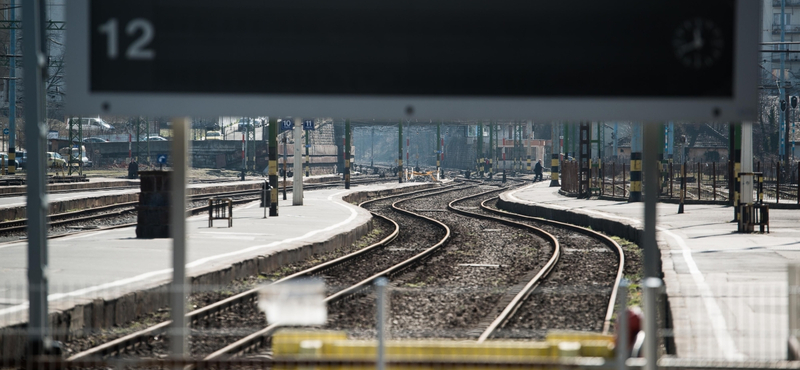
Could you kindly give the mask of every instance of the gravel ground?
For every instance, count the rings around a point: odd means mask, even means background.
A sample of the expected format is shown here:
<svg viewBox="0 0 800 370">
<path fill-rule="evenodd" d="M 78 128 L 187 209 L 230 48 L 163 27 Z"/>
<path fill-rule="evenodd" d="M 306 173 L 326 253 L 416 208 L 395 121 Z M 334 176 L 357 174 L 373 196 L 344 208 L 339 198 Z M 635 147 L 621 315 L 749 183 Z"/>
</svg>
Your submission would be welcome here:
<svg viewBox="0 0 800 370">
<path fill-rule="evenodd" d="M 570 330 L 602 332 L 604 318 L 618 266 L 618 256 L 598 240 L 579 234 L 534 221 L 525 221 L 513 218 L 514 220 L 541 228 L 557 237 L 562 248 L 562 254 L 558 263 L 554 269 L 541 285 L 537 287 L 507 324 L 495 334 L 496 338 L 530 339 L 543 339 L 548 330 Z M 633 268 L 639 262 L 632 258 L 625 265 Z M 462 203 L 466 206 L 476 206 L 481 202 L 472 201 Z M 496 200 L 486 204 L 496 209 Z"/>
<path fill-rule="evenodd" d="M 203 357 L 267 325 L 265 317 L 253 304 L 240 306 L 203 321 L 192 328 L 192 334 L 189 344 L 192 357 Z M 401 260 L 396 258 L 404 253 L 416 254 L 412 248 L 406 248 L 399 253 L 391 248 L 393 244 L 417 233 L 428 233 L 430 226 L 415 220 L 405 220 L 413 223 L 413 228 L 403 228 L 394 243 L 370 253 L 356 261 L 360 268 L 353 268 L 353 262 L 324 271 L 324 276 L 329 294 L 351 285 Z M 125 356 L 141 357 L 150 354 L 162 356 L 168 353 L 168 338 L 161 336 L 149 339 L 146 345 L 141 346 Z M 374 209 L 380 213 L 391 214 L 390 218 L 409 217 L 387 209 L 397 198 L 391 198 L 390 200 L 375 202 Z M 367 244 L 362 243 L 361 248 L 384 238 L 392 231 L 390 223 L 381 221 L 386 232 L 380 234 L 380 238 L 375 238 Z M 207 293 L 206 301 L 212 302 L 225 297 L 214 297 L 212 293 Z M 299 269 L 283 269 L 279 272 L 284 276 L 290 274 Z M 325 261 L 314 258 L 315 262 L 319 263 Z M 444 235 L 440 232 L 437 241 Z"/>
<path fill-rule="evenodd" d="M 472 186 L 466 189 L 448 193 L 444 196 L 417 199 L 401 203 L 401 207 L 444 222 L 452 229 L 452 239 L 444 248 L 419 266 L 393 279 L 391 283 L 390 316 L 391 337 L 396 338 L 473 338 L 480 334 L 487 316 L 491 316 L 497 302 L 506 290 L 518 284 L 520 278 L 538 266 L 549 257 L 540 238 L 526 231 L 489 221 L 479 220 L 444 211 L 449 201 L 497 187 Z M 369 338 L 374 336 L 375 318 L 374 296 L 369 295 L 334 306 L 329 309 L 329 325 L 325 328 L 346 330 L 353 336 L 359 338 Z M 486 234 L 492 236 L 487 241 Z"/>
<path fill-rule="evenodd" d="M 399 207 L 445 222 L 453 232 L 451 241 L 421 264 L 393 278 L 390 285 L 389 331 L 394 338 L 449 338 L 472 339 L 478 336 L 500 311 L 498 304 L 511 294 L 548 260 L 551 252 L 549 246 L 532 233 L 504 225 L 463 216 L 445 210 L 448 203 L 454 199 L 498 188 L 467 183 L 453 186 L 455 190 L 439 196 L 429 196 L 400 203 Z M 526 221 L 555 235 L 562 245 L 562 258 L 548 279 L 537 288 L 515 317 L 498 333 L 498 337 L 523 339 L 542 338 L 546 330 L 561 329 L 600 331 L 617 260 L 615 254 L 599 243 L 581 235 Z M 401 197 L 366 204 L 365 208 L 393 219 L 401 225 L 401 233 L 394 242 L 350 264 L 333 268 L 323 274 L 330 294 L 414 255 L 436 243 L 444 234 L 410 217 L 390 209 L 390 205 Z M 190 345 L 194 357 L 208 354 L 265 325 L 264 315 L 252 305 L 243 305 L 194 325 Z M 284 268 L 274 274 L 241 281 L 219 290 L 192 294 L 189 306 L 201 307 L 270 280 L 274 280 L 361 248 L 385 237 L 391 231 L 387 223 L 355 245 Z M 374 338 L 375 294 L 365 293 L 330 306 L 328 324 L 323 328 L 347 330 L 352 338 Z M 116 328 L 67 343 L 65 357 L 98 344 L 143 328 L 166 319 L 169 310 L 163 310 L 125 328 Z M 167 339 L 156 335 L 130 355 L 137 357 L 165 357 L 167 352 Z M 626 244 L 626 277 L 640 274 L 640 254 L 636 245 Z M 457 206 L 471 212 L 479 212 L 479 202 L 491 196 L 484 196 L 477 200 L 460 201 Z M 258 353 L 269 354 L 270 348 L 263 348 Z M 427 194 L 443 189 L 431 189 Z M 135 222 L 135 212 L 130 219 Z"/>
<path fill-rule="evenodd" d="M 364 205 L 366 209 L 394 220 L 400 225 L 400 231 L 396 239 L 386 246 L 364 256 L 355 261 L 344 265 L 340 265 L 326 271 L 324 277 L 328 294 L 332 294 L 357 283 L 400 262 L 408 259 L 431 247 L 443 238 L 445 231 L 429 221 L 422 221 L 418 219 L 401 213 L 391 209 L 391 204 L 401 199 L 392 197 L 388 199 L 369 203 Z M 444 190 L 437 189 L 421 193 L 428 194 Z"/>
</svg>

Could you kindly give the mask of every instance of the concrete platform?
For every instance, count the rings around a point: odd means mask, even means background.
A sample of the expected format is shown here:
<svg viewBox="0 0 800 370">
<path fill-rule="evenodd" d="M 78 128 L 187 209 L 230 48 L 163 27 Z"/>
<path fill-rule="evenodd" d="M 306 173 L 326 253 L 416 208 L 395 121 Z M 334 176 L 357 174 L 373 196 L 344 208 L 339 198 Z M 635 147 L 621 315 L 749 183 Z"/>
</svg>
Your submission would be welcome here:
<svg viewBox="0 0 800 370">
<path fill-rule="evenodd" d="M 85 178 L 89 181 L 82 182 L 66 183 L 55 183 L 47 184 L 48 191 L 59 191 L 85 189 L 99 189 L 138 186 L 139 182 L 138 180 L 132 180 L 116 178 Z M 6 196 L 17 195 L 24 195 L 28 188 L 24 185 L 13 185 L 11 186 L 0 186 L 0 195 Z"/>
<path fill-rule="evenodd" d="M 670 305 L 676 349 L 678 357 L 737 360 L 746 359 L 785 359 L 788 328 L 787 265 L 800 262 L 800 213 L 796 210 L 770 210 L 770 234 L 738 234 L 736 223 L 731 222 L 734 216 L 732 207 L 715 205 L 686 205 L 684 214 L 677 214 L 678 205 L 661 203 L 657 208 L 657 237 L 661 253 L 663 274 Z M 557 187 L 550 188 L 546 181 L 502 194 L 500 208 L 563 221 L 576 222 L 611 235 L 616 235 L 638 243 L 643 227 L 644 203 L 578 199 L 560 195 Z"/>
<path fill-rule="evenodd" d="M 303 206 L 291 206 L 292 198 L 280 202 L 279 217 L 263 218 L 264 212 L 257 202 L 234 208 L 233 227 L 227 228 L 227 221 L 218 220 L 209 229 L 207 214 L 187 219 L 188 246 L 187 269 L 193 284 L 224 284 L 238 277 L 274 271 L 282 265 L 303 259 L 316 252 L 329 250 L 351 242 L 371 230 L 370 212 L 345 201 L 343 197 L 361 197 L 363 192 L 391 193 L 408 186 L 438 186 L 438 184 L 387 184 L 356 186 L 349 190 L 337 189 L 305 191 Z M 49 240 L 50 310 L 64 317 L 54 319 L 55 328 L 66 319 L 65 330 L 73 330 L 77 326 L 108 327 L 134 318 L 149 308 L 163 306 L 163 287 L 171 278 L 171 239 L 135 239 L 135 227 L 83 233 Z M 0 328 L 25 322 L 27 318 L 26 241 L 16 243 L 0 244 L 0 321 Z M 75 323 L 75 318 L 94 305 L 95 313 L 83 322 Z M 106 312 L 97 319 L 97 310 Z M 125 306 L 130 306 L 132 312 L 125 312 Z"/>
</svg>

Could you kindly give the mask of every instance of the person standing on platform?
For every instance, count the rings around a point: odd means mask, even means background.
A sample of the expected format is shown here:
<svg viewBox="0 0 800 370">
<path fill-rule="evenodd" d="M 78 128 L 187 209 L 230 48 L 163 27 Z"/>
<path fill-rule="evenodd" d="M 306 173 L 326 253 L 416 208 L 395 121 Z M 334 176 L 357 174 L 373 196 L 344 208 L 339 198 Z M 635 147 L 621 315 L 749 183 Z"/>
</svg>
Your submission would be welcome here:
<svg viewBox="0 0 800 370">
<path fill-rule="evenodd" d="M 535 182 L 538 181 L 542 181 L 543 179 L 543 168 L 541 159 L 539 159 L 535 165 L 534 170 L 535 176 L 533 181 Z"/>
</svg>

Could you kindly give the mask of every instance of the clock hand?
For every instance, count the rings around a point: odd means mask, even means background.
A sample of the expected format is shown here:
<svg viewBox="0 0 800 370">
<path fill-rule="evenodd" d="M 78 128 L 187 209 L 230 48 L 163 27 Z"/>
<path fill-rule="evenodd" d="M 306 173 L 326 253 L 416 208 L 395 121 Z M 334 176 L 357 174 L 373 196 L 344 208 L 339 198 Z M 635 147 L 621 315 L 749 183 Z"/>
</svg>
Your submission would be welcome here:
<svg viewBox="0 0 800 370">
<path fill-rule="evenodd" d="M 703 47 L 703 41 L 701 33 L 701 28 L 699 27 L 695 27 L 693 33 L 693 43 L 696 49 L 699 49 Z"/>
<path fill-rule="evenodd" d="M 677 54 L 681 57 L 687 53 L 698 49 L 703 46 L 698 46 L 696 41 L 692 41 L 681 46 L 676 50 Z"/>
</svg>

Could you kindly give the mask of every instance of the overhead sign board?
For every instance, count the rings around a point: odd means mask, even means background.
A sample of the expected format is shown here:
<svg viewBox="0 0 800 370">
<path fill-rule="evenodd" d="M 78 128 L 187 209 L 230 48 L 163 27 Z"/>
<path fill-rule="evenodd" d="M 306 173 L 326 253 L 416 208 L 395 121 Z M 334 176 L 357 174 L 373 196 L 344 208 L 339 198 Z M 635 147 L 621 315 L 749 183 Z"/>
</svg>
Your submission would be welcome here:
<svg viewBox="0 0 800 370">
<path fill-rule="evenodd" d="M 749 0 L 698 1 L 694 0 L 542 1 L 514 0 L 394 0 L 288 1 L 238 0 L 232 4 L 212 0 L 76 0 L 67 2 L 67 57 L 68 111 L 73 114 L 215 115 L 233 111 L 253 115 L 262 114 L 266 105 L 272 114 L 313 117 L 394 118 L 406 116 L 437 119 L 484 118 L 673 120 L 727 120 L 756 118 L 760 2 Z"/>
<path fill-rule="evenodd" d="M 280 125 L 281 131 L 292 130 L 294 127 L 294 123 L 293 121 L 289 119 L 286 119 L 281 121 L 281 127 Z"/>
<path fill-rule="evenodd" d="M 303 123 L 303 130 L 315 130 L 314 125 L 314 121 L 312 120 L 304 120 Z"/>
</svg>

